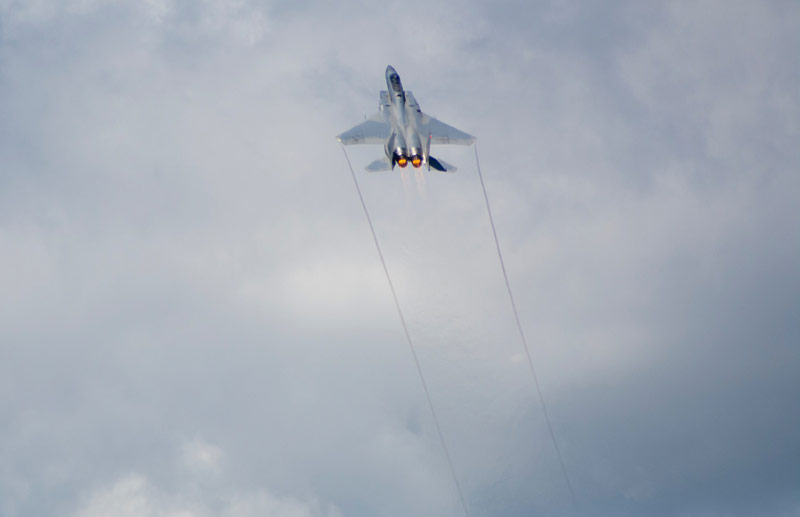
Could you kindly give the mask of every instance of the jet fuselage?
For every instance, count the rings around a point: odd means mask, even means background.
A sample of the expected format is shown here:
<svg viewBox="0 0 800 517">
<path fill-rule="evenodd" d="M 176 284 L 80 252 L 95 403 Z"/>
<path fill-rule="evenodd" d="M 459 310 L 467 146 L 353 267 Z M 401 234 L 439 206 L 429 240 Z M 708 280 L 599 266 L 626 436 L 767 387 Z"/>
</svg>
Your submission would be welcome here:
<svg viewBox="0 0 800 517">
<path fill-rule="evenodd" d="M 389 113 L 383 113 L 392 129 L 391 134 L 384 146 L 387 158 L 391 161 L 392 169 L 396 163 L 401 167 L 406 167 L 409 161 L 417 168 L 424 163 L 428 163 L 429 146 L 422 147 L 423 138 L 428 141 L 428 136 L 420 135 L 418 122 L 420 118 L 421 112 L 415 100 L 407 104 L 406 93 L 403 88 L 399 75 L 392 66 L 387 66 L 386 75 L 387 90 L 389 103 L 382 102 L 381 107 L 385 112 L 388 107 Z"/>
<path fill-rule="evenodd" d="M 446 124 L 422 112 L 412 92 L 404 89 L 397 71 L 391 66 L 387 66 L 385 74 L 387 90 L 380 92 L 379 111 L 359 124 L 335 137 L 343 145 L 366 144 L 384 144 L 385 157 L 377 160 L 365 167 L 368 172 L 375 172 L 393 170 L 395 165 L 406 167 L 410 161 L 415 169 L 425 164 L 429 170 L 433 169 L 440 172 L 455 172 L 456 167 L 429 155 L 431 144 L 443 145 L 470 145 L 475 141 L 475 137 Z"/>
</svg>

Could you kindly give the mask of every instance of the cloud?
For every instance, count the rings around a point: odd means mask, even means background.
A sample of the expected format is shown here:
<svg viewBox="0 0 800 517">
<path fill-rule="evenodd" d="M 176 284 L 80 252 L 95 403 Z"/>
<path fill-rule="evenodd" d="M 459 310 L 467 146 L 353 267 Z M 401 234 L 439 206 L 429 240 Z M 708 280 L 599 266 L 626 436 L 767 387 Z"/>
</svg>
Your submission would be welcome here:
<svg viewBox="0 0 800 517">
<path fill-rule="evenodd" d="M 96 517 L 112 515 L 123 517 L 198 517 L 216 515 L 227 517 L 246 517 L 257 516 L 280 517 L 338 517 L 342 514 L 333 507 L 323 508 L 316 502 L 306 502 L 287 497 L 281 498 L 263 491 L 242 494 L 238 493 L 223 498 L 211 497 L 192 491 L 188 493 L 165 493 L 154 486 L 143 476 L 132 474 L 122 478 L 109 487 L 97 491 L 89 497 L 86 503 L 75 513 L 73 517 Z"/>
<path fill-rule="evenodd" d="M 798 227 L 798 126 L 797 7 L 787 4 L 715 3 L 645 6 L 624 1 L 574 8 L 560 2 L 426 5 L 417 1 L 390 8 L 356 1 L 327 6 L 310 2 L 28 2 L 0 1 L 0 408 L 0 512 L 4 515 L 458 515 L 460 505 L 335 134 L 374 112 L 385 65 L 393 63 L 425 111 L 478 136 L 480 159 L 515 297 L 578 500 L 578 510 L 604 515 L 797 514 L 797 385 Z M 460 168 L 457 175 L 368 175 L 357 172 L 472 513 L 569 515 L 573 512 L 522 354 L 497 263 L 471 150 L 440 148 L 437 153 Z M 356 167 L 379 157 L 380 147 L 347 149 Z"/>
</svg>

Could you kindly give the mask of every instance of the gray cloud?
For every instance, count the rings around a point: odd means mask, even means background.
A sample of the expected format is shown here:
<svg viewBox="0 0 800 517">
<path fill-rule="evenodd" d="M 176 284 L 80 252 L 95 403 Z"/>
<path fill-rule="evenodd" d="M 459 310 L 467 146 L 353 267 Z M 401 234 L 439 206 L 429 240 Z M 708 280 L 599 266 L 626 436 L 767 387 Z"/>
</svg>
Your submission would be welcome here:
<svg viewBox="0 0 800 517">
<path fill-rule="evenodd" d="M 395 65 L 426 111 L 475 134 L 515 295 L 579 504 L 573 512 L 531 385 L 503 289 L 470 149 L 441 149 L 441 157 L 460 166 L 458 175 L 360 175 L 469 505 L 475 515 L 798 515 L 798 313 L 798 123 L 797 6 L 792 3 L 710 2 L 651 7 L 625 2 L 575 8 L 562 3 L 417 3 L 388 7 L 358 2 L 326 6 L 308 2 L 0 2 L 0 412 L 0 515 L 63 515 L 458 515 L 459 504 L 335 135 L 374 110 L 385 64 Z M 355 165 L 369 163 L 380 148 L 349 149 Z"/>
</svg>

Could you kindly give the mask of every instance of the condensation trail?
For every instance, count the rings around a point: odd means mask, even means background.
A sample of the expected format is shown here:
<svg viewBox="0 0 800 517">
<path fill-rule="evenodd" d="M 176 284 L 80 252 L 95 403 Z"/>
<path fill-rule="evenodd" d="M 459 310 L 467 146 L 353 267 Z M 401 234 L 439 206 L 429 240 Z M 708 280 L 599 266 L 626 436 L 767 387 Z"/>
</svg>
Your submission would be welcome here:
<svg viewBox="0 0 800 517">
<path fill-rule="evenodd" d="M 420 169 L 415 169 L 413 172 L 416 182 L 418 195 L 419 194 L 424 200 L 426 196 L 425 189 L 425 179 L 424 172 Z"/>
<path fill-rule="evenodd" d="M 446 444 L 439 422 L 421 366 L 399 303 L 397 295 L 384 258 L 368 211 L 349 157 L 343 144 L 342 149 L 344 154 L 365 215 L 393 298 L 395 306 L 401 322 L 410 351 L 414 360 L 435 426 L 443 450 L 465 515 L 470 515 L 462 490 L 458 481 L 449 450 Z"/>
<path fill-rule="evenodd" d="M 498 256 L 507 291 L 520 337 L 527 359 L 547 428 L 563 474 L 564 479 L 570 495 L 573 506 L 577 510 L 577 500 L 559 447 L 551 423 L 547 408 L 526 339 L 522 328 L 506 270 L 491 210 L 487 193 L 482 175 L 478 157 L 477 144 L 475 144 L 475 153 L 476 165 L 485 201 Z"/>
<path fill-rule="evenodd" d="M 405 194 L 408 194 L 410 190 L 409 185 L 409 180 L 407 176 L 403 170 L 401 170 L 400 173 L 401 180 L 403 185 L 403 189 Z"/>
</svg>

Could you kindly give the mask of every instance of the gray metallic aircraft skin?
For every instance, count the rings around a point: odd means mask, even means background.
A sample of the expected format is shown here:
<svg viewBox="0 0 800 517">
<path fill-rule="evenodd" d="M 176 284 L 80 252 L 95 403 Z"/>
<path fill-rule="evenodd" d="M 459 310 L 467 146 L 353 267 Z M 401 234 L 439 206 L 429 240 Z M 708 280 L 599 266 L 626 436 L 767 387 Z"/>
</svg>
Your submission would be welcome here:
<svg viewBox="0 0 800 517">
<path fill-rule="evenodd" d="M 441 172 L 455 172 L 455 167 L 430 156 L 430 144 L 447 144 L 470 145 L 475 141 L 474 137 L 442 122 L 422 112 L 411 91 L 404 90 L 399 75 L 392 66 L 387 66 L 385 76 L 388 90 L 380 92 L 379 111 L 364 122 L 337 136 L 337 140 L 345 145 L 383 143 L 386 157 L 375 161 L 365 168 L 371 172 L 393 170 L 395 165 L 405 168 L 409 162 L 417 169 L 425 164 L 429 171 L 431 167 Z"/>
</svg>

